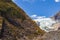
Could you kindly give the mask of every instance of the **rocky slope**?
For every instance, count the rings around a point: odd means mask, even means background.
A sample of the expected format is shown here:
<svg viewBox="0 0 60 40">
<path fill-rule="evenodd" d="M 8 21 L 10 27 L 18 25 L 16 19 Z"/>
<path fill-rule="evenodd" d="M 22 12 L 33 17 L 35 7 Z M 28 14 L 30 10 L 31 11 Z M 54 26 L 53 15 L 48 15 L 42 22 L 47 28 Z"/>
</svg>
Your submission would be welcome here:
<svg viewBox="0 0 60 40">
<path fill-rule="evenodd" d="M 54 21 L 55 19 L 56 22 L 53 26 L 57 28 L 59 30 L 49 32 L 44 34 L 41 39 L 42 40 L 60 40 L 60 12 L 59 12 L 52 17 Z"/>
<path fill-rule="evenodd" d="M 0 0 L 0 40 L 60 40 L 60 30 L 54 31 L 49 32 L 47 33 L 39 28 L 34 21 L 32 21 L 30 17 L 27 15 L 26 14 L 23 10 L 14 3 L 13 4 L 12 0 Z M 60 24 L 59 20 L 60 22 L 60 12 L 54 16 L 53 19 L 57 21 L 57 24 L 56 24 L 52 26 L 60 27 L 57 25 L 59 24 L 60 26 L 59 22 Z M 60 29 L 59 27 L 58 30 L 59 29 Z"/>
<path fill-rule="evenodd" d="M 0 22 L 0 24 L 2 24 L 0 27 L 0 39 L 3 40 L 33 40 L 33 38 L 37 38 L 35 37 L 40 36 L 44 34 L 46 32 L 42 30 L 36 25 L 37 24 L 33 21 L 32 21 L 30 17 L 26 15 L 26 13 L 14 3 L 13 4 L 12 0 L 0 0 L 0 16 L 3 18 L 1 19 L 0 20 L 2 20 L 2 22 Z"/>
<path fill-rule="evenodd" d="M 41 40 L 60 40 L 60 30 L 56 31 L 54 31 L 44 34 L 44 35 Z"/>
</svg>

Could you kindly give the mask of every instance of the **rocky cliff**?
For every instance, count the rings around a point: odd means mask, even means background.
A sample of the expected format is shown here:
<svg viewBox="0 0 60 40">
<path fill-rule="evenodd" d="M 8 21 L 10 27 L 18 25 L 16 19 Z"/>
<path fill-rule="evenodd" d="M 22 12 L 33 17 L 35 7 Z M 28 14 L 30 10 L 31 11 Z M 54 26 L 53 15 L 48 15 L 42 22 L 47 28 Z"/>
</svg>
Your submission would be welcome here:
<svg viewBox="0 0 60 40">
<path fill-rule="evenodd" d="M 3 40 L 33 40 L 33 38 L 34 38 L 40 35 L 40 36 L 44 34 L 45 32 L 38 27 L 35 22 L 31 20 L 31 18 L 27 15 L 26 14 L 23 10 L 14 3 L 13 4 L 12 0 L 0 0 L 0 15 L 1 19 L 0 20 L 2 20 L 0 23 L 1 24 L 0 29 L 0 39 Z M 19 0 L 17 0 L 17 1 L 18 1 Z"/>
</svg>

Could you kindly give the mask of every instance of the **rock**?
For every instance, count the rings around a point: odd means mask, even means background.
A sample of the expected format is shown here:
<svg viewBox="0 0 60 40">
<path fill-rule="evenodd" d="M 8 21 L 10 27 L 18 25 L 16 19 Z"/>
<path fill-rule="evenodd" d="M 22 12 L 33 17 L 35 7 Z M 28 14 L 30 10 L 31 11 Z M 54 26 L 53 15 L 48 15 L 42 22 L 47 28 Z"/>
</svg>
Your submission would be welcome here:
<svg viewBox="0 0 60 40">
<path fill-rule="evenodd" d="M 3 19 L 1 20 L 4 22 L 0 23 L 1 25 L 2 23 L 2 29 L 0 31 L 1 31 L 0 34 L 0 39 L 5 40 L 33 40 L 33 38 L 39 36 L 37 35 L 42 35 L 46 32 L 42 30 L 41 30 L 36 24 L 35 22 L 31 20 L 31 19 L 28 15 L 27 16 L 25 12 L 14 3 L 10 0 L 11 1 L 5 0 L 0 0 L 0 15 Z"/>
<path fill-rule="evenodd" d="M 42 38 L 42 40 L 60 40 L 60 30 L 56 31 L 52 31 L 44 34 Z"/>
</svg>

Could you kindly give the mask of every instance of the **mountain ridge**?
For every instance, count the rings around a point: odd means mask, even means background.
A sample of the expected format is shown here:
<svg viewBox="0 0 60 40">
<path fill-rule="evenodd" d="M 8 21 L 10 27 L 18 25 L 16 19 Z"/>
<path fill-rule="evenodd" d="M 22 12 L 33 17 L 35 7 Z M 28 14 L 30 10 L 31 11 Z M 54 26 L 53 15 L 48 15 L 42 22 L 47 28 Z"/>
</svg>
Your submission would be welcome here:
<svg viewBox="0 0 60 40">
<path fill-rule="evenodd" d="M 2 23 L 2 29 L 0 29 L 1 33 L 0 31 L 0 39 L 3 40 L 33 40 L 33 38 L 39 36 L 37 35 L 42 35 L 46 32 L 42 30 L 36 25 L 37 24 L 33 21 L 32 20 L 27 14 L 26 16 L 26 14 L 23 10 L 10 0 L 11 1 L 5 0 L 0 0 L 0 6 L 1 4 L 0 9 L 0 16 L 3 17 L 2 21 L 4 22 L 0 23 L 1 25 Z"/>
</svg>

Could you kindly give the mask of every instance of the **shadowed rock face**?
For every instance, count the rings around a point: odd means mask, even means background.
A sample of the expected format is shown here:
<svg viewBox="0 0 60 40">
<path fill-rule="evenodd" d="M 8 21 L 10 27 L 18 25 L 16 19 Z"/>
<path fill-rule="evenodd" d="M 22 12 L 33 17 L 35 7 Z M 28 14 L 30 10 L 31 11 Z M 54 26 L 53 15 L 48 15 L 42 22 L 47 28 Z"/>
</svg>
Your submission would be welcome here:
<svg viewBox="0 0 60 40">
<path fill-rule="evenodd" d="M 33 40 L 33 38 L 38 36 L 39 34 L 40 36 L 44 34 L 45 32 L 40 29 L 39 28 L 34 21 L 32 21 L 30 17 L 26 15 L 26 13 L 14 3 L 10 0 L 9 1 L 7 0 L 0 0 L 0 16 L 4 18 L 0 20 L 2 20 L 2 23 L 1 22 L 0 24 L 2 24 L 2 28 L 1 26 L 0 32 L 1 30 L 0 35 L 0 39 L 5 40 Z"/>
<path fill-rule="evenodd" d="M 59 22 L 60 22 L 60 10 L 54 17 L 55 20 Z"/>
</svg>

